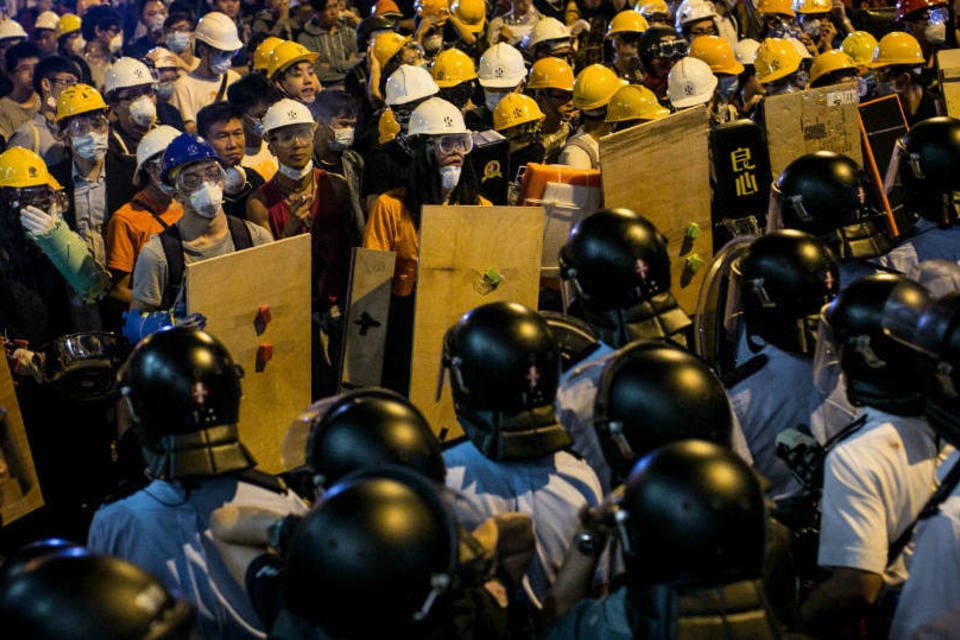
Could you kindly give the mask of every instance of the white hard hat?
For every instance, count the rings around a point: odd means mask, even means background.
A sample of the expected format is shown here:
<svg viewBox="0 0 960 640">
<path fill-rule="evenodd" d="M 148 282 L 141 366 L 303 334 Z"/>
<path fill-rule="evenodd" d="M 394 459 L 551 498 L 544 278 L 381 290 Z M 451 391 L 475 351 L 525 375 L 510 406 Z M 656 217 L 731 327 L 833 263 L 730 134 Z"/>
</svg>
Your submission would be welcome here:
<svg viewBox="0 0 960 640">
<path fill-rule="evenodd" d="M 146 64 L 135 58 L 127 57 L 121 57 L 108 68 L 104 78 L 103 95 L 107 96 L 114 90 L 130 87 L 153 84 L 155 80 L 151 71 Z"/>
<path fill-rule="evenodd" d="M 169 50 L 163 47 L 155 47 L 146 53 L 144 57 L 150 60 L 155 68 L 159 70 L 161 69 L 174 68 L 180 69 L 184 68 L 183 61 Z"/>
<path fill-rule="evenodd" d="M 438 94 L 440 89 L 429 72 L 419 66 L 407 65 L 402 65 L 390 75 L 386 83 L 385 94 L 385 101 L 389 106 L 406 104 L 424 98 Z"/>
<path fill-rule="evenodd" d="M 799 55 L 804 59 L 811 59 L 812 55 L 805 45 L 799 39 L 792 37 L 787 37 L 786 40 L 790 42 L 794 47 Z"/>
<path fill-rule="evenodd" d="M 0 23 L 0 40 L 15 38 L 27 38 L 28 36 L 18 21 L 10 19 L 3 19 Z"/>
<path fill-rule="evenodd" d="M 244 46 L 238 35 L 236 24 L 231 18 L 220 12 L 214 11 L 208 13 L 201 17 L 195 30 L 195 39 L 222 51 L 238 51 Z"/>
<path fill-rule="evenodd" d="M 412 136 L 421 134 L 428 135 L 460 134 L 469 133 L 460 110 L 453 104 L 440 98 L 434 97 L 425 101 L 416 107 L 412 113 L 408 125 L 408 135 Z"/>
<path fill-rule="evenodd" d="M 288 98 L 284 98 L 271 105 L 267 110 L 262 121 L 265 134 L 282 127 L 301 124 L 314 124 L 314 119 L 308 108 L 301 102 Z"/>
<path fill-rule="evenodd" d="M 567 39 L 571 38 L 571 33 L 568 27 L 557 19 L 552 17 L 544 17 L 538 21 L 529 34 L 523 38 L 522 45 L 524 48 L 529 50 L 542 42 L 560 39 Z"/>
<path fill-rule="evenodd" d="M 753 65 L 760 45 L 759 41 L 751 38 L 745 38 L 738 41 L 733 48 L 735 57 L 741 64 L 748 65 Z"/>
<path fill-rule="evenodd" d="M 675 21 L 675 25 L 678 32 L 682 30 L 682 26 L 706 18 L 716 18 L 717 15 L 713 4 L 705 0 L 683 0 L 677 10 Z"/>
<path fill-rule="evenodd" d="M 155 156 L 164 152 L 173 140 L 179 136 L 182 132 L 171 126 L 167 125 L 159 125 L 146 133 L 137 146 L 136 151 L 136 166 L 135 175 L 139 172 L 142 166 L 146 161 Z"/>
<path fill-rule="evenodd" d="M 499 88 L 507 89 L 516 87 L 526 76 L 527 72 L 521 52 L 511 45 L 501 42 L 486 50 L 481 57 L 478 70 L 478 76 L 481 86 L 494 89 Z"/>
<path fill-rule="evenodd" d="M 699 59 L 687 56 L 683 58 L 674 65 L 668 76 L 667 96 L 674 107 L 680 109 L 706 103 L 713 97 L 718 81 L 707 63 Z"/>
<path fill-rule="evenodd" d="M 35 29 L 41 29 L 56 30 L 59 19 L 58 14 L 52 11 L 44 11 L 38 15 L 35 21 Z"/>
</svg>

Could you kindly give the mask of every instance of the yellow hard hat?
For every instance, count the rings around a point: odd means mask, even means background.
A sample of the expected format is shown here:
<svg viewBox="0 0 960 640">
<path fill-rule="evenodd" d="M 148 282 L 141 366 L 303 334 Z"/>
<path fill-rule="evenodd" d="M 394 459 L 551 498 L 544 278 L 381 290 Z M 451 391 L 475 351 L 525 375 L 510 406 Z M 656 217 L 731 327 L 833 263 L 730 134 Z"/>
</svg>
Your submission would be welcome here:
<svg viewBox="0 0 960 640">
<path fill-rule="evenodd" d="M 614 94 L 624 83 L 612 69 L 601 64 L 592 64 L 585 68 L 576 76 L 573 87 L 573 103 L 576 108 L 582 110 L 591 110 L 598 109 L 607 105 Z"/>
<path fill-rule="evenodd" d="M 415 7 L 419 16 L 431 15 L 437 18 L 436 24 L 443 26 L 446 23 L 449 15 L 449 4 L 448 0 L 416 0 Z"/>
<path fill-rule="evenodd" d="M 756 12 L 760 14 L 778 14 L 790 16 L 795 16 L 795 12 L 791 0 L 758 0 L 756 8 Z"/>
<path fill-rule="evenodd" d="M 689 55 L 701 60 L 709 65 L 712 72 L 738 75 L 744 71 L 744 66 L 736 58 L 732 46 L 728 40 L 722 37 L 711 35 L 702 35 L 694 38 L 689 51 Z"/>
<path fill-rule="evenodd" d="M 269 54 L 267 65 L 267 76 L 272 79 L 276 74 L 284 71 L 294 64 L 304 61 L 315 63 L 320 54 L 311 51 L 299 43 L 292 41 L 282 41 Z"/>
<path fill-rule="evenodd" d="M 853 31 L 842 42 L 841 49 L 851 57 L 857 65 L 862 66 L 869 65 L 872 61 L 878 43 L 875 37 L 870 33 L 866 31 Z"/>
<path fill-rule="evenodd" d="M 404 36 L 392 31 L 385 31 L 377 34 L 374 39 L 373 53 L 381 67 L 385 66 L 389 60 L 399 53 L 410 40 L 410 36 Z"/>
<path fill-rule="evenodd" d="M 60 17 L 55 31 L 55 35 L 58 40 L 61 37 L 81 30 L 82 23 L 81 19 L 77 15 L 68 13 Z"/>
<path fill-rule="evenodd" d="M 644 17 L 646 18 L 652 15 L 663 14 L 671 15 L 671 11 L 665 0 L 638 0 L 634 6 L 634 10 L 638 12 Z"/>
<path fill-rule="evenodd" d="M 630 84 L 622 87 L 614 94 L 608 106 L 605 121 L 611 123 L 635 120 L 652 120 L 662 118 L 669 115 L 670 111 L 661 105 L 651 90 L 641 85 Z"/>
<path fill-rule="evenodd" d="M 615 15 L 610 22 L 606 35 L 609 38 L 618 33 L 642 33 L 649 28 L 647 21 L 638 11 L 632 10 L 624 10 Z"/>
<path fill-rule="evenodd" d="M 539 121 L 545 117 L 535 100 L 529 96 L 518 93 L 509 93 L 498 102 L 493 112 L 493 119 L 494 129 L 499 131 L 530 122 Z"/>
<path fill-rule="evenodd" d="M 572 91 L 574 86 L 574 71 L 567 61 L 556 57 L 545 57 L 536 61 L 532 66 L 527 85 L 527 89 L 555 89 Z"/>
<path fill-rule="evenodd" d="M 761 44 L 757 52 L 754 64 L 757 80 L 762 84 L 770 83 L 783 78 L 797 71 L 802 61 L 802 57 L 795 46 L 789 40 L 778 38 L 767 38 Z"/>
<path fill-rule="evenodd" d="M 809 83 L 811 87 L 814 86 L 818 79 L 826 74 L 836 71 L 847 69 L 856 72 L 857 68 L 852 58 L 841 50 L 830 50 L 814 57 L 809 72 Z"/>
<path fill-rule="evenodd" d="M 49 173 L 46 165 L 42 158 L 34 152 L 24 148 L 15 146 L 8 149 L 0 155 L 0 188 L 20 188 L 42 186 L 49 186 L 56 190 L 61 190 L 62 186 Z"/>
<path fill-rule="evenodd" d="M 895 65 L 925 65 L 925 59 L 918 41 L 910 34 L 903 32 L 891 32 L 882 37 L 876 48 L 873 60 L 868 66 L 874 68 Z"/>
<path fill-rule="evenodd" d="M 266 71 L 269 66 L 269 58 L 272 51 L 279 45 L 285 41 L 283 39 L 275 36 L 269 36 L 262 41 L 255 49 L 253 58 L 254 62 L 253 67 L 255 71 Z"/>
<path fill-rule="evenodd" d="M 455 0 L 451 8 L 453 13 L 464 25 L 468 31 L 475 34 L 481 32 L 484 28 L 486 16 L 486 5 L 484 0 Z"/>
<path fill-rule="evenodd" d="M 378 121 L 378 144 L 385 144 L 393 140 L 401 132 L 401 127 L 397 121 L 391 109 L 387 108 L 381 114 Z"/>
<path fill-rule="evenodd" d="M 440 52 L 435 59 L 431 68 L 431 75 L 439 88 L 448 88 L 477 78 L 477 71 L 473 60 L 468 55 L 456 48 L 450 48 Z"/>
<path fill-rule="evenodd" d="M 70 117 L 94 111 L 107 110 L 107 106 L 101 94 L 91 86 L 81 83 L 65 88 L 61 93 L 57 101 L 56 116 L 57 122 Z"/>
<path fill-rule="evenodd" d="M 795 0 L 793 7 L 796 13 L 805 14 L 816 14 L 831 13 L 832 7 L 830 0 Z"/>
</svg>

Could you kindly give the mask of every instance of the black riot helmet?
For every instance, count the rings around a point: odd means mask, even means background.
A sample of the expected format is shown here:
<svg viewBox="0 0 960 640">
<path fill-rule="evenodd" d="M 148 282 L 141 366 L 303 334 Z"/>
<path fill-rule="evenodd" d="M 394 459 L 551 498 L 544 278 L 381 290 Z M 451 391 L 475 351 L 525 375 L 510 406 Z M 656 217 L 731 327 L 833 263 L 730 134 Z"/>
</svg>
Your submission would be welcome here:
<svg viewBox="0 0 960 640">
<path fill-rule="evenodd" d="M 255 461 L 239 440 L 237 425 L 241 392 L 241 368 L 235 364 L 224 346 L 212 336 L 198 329 L 173 328 L 152 334 L 139 343 L 119 374 L 121 392 L 127 401 L 146 460 L 151 477 L 163 479 L 216 475 L 254 467 Z"/>
<path fill-rule="evenodd" d="M 40 558 L 59 556 L 80 556 L 89 554 L 86 548 L 81 545 L 59 538 L 48 538 L 33 542 L 23 547 L 7 559 L 0 567 L 0 584 L 23 572 L 30 564 Z"/>
<path fill-rule="evenodd" d="M 891 274 L 870 275 L 856 281 L 844 289 L 825 310 L 823 319 L 827 326 L 845 376 L 848 397 L 854 405 L 867 405 L 898 415 L 921 415 L 924 409 L 925 381 L 918 374 L 922 364 L 921 354 L 890 335 L 884 329 L 884 319 L 894 315 L 918 317 L 930 303 L 930 296 L 922 286 L 902 276 Z"/>
<path fill-rule="evenodd" d="M 573 282 L 583 307 L 586 318 L 603 341 L 620 348 L 634 339 L 667 337 L 686 328 L 691 323 L 670 292 L 671 277 L 666 238 L 645 218 L 627 209 L 604 209 L 591 214 L 574 226 L 559 253 L 560 277 Z"/>
<path fill-rule="evenodd" d="M 912 127 L 899 143 L 903 152 L 900 162 L 900 176 L 904 191 L 904 203 L 909 212 L 945 226 L 957 223 L 957 214 L 954 204 L 954 193 L 960 192 L 960 120 L 948 117 L 935 117 L 923 121 Z"/>
<path fill-rule="evenodd" d="M 292 612 L 315 624 L 333 638 L 420 637 L 436 623 L 437 614 L 430 615 L 451 583 L 457 559 L 457 532 L 453 518 L 444 505 L 434 483 L 406 469 L 386 467 L 352 474 L 331 488 L 317 507 L 304 518 L 290 541 L 284 585 L 285 602 Z"/>
<path fill-rule="evenodd" d="M 627 480 L 616 517 L 625 547 L 629 589 L 634 586 L 659 584 L 708 586 L 759 578 L 762 572 L 766 518 L 764 496 L 758 479 L 747 464 L 729 449 L 707 441 L 685 440 L 668 444 L 641 458 Z"/>
<path fill-rule="evenodd" d="M 570 437 L 557 421 L 553 404 L 560 379 L 560 350 L 547 324 L 538 313 L 516 303 L 496 302 L 477 307 L 463 315 L 459 322 L 448 330 L 444 338 L 443 365 L 448 370 L 456 414 L 468 437 L 486 457 L 497 460 L 540 458 L 570 444 Z"/>
<path fill-rule="evenodd" d="M 440 444 L 421 412 L 403 396 L 384 389 L 363 389 L 345 395 L 336 401 L 311 428 L 307 451 L 307 463 L 315 475 L 318 484 L 327 488 L 354 471 L 394 464 L 410 468 L 438 483 L 444 483 L 445 468 Z"/>
<path fill-rule="evenodd" d="M 812 354 L 816 336 L 820 310 L 836 295 L 839 285 L 838 265 L 833 253 L 822 241 L 807 233 L 786 229 L 760 236 L 750 244 L 744 257 L 734 265 L 734 271 L 739 276 L 741 306 L 748 334 L 758 336 L 782 350 L 797 354 Z"/>
<path fill-rule="evenodd" d="M 878 211 L 867 204 L 866 174 L 850 157 L 828 151 L 819 151 L 798 157 L 786 167 L 777 180 L 775 187 L 779 194 L 783 228 L 797 229 L 818 236 L 834 249 L 840 259 L 877 257 L 890 249 L 889 240 L 882 230 L 883 221 Z"/>
<path fill-rule="evenodd" d="M 60 640 L 64 638 L 75 640 L 185 640 L 191 636 L 194 614 L 189 604 L 172 596 L 157 579 L 135 565 L 117 558 L 92 555 L 54 555 L 32 561 L 19 573 L 0 585 L 0 619 L 5 637 L 35 640 Z"/>
<path fill-rule="evenodd" d="M 616 484 L 622 482 L 638 459 L 656 448 L 677 440 L 696 439 L 711 441 L 724 446 L 730 446 L 733 424 L 731 410 L 721 381 L 703 361 L 682 349 L 659 342 L 636 342 L 621 349 L 606 364 L 600 380 L 594 408 L 594 423 L 606 460 L 614 471 Z"/>
</svg>

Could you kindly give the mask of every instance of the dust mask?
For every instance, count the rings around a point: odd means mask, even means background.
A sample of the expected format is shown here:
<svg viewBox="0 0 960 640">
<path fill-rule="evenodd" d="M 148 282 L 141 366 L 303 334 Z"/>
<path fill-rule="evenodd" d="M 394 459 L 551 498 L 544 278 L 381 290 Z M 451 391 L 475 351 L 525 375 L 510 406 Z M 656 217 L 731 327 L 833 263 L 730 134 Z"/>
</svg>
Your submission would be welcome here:
<svg viewBox="0 0 960 640">
<path fill-rule="evenodd" d="M 222 186 L 216 183 L 204 182 L 201 187 L 190 195 L 189 200 L 191 208 L 199 215 L 204 218 L 211 219 L 217 214 L 221 207 L 223 202 L 223 190 Z"/>
<path fill-rule="evenodd" d="M 461 176 L 462 171 L 462 167 L 458 165 L 448 165 L 446 166 L 440 167 L 441 188 L 444 193 L 450 193 L 457 185 Z"/>
<path fill-rule="evenodd" d="M 129 111 L 130 117 L 133 122 L 138 125 L 145 128 L 150 126 L 155 122 L 157 115 L 156 105 L 152 99 L 148 96 L 144 95 L 139 97 L 130 104 Z"/>
<path fill-rule="evenodd" d="M 282 163 L 278 163 L 278 169 L 279 173 L 292 180 L 299 180 L 307 176 L 312 171 L 313 167 L 312 161 L 310 161 L 301 169 L 291 167 Z"/>
</svg>

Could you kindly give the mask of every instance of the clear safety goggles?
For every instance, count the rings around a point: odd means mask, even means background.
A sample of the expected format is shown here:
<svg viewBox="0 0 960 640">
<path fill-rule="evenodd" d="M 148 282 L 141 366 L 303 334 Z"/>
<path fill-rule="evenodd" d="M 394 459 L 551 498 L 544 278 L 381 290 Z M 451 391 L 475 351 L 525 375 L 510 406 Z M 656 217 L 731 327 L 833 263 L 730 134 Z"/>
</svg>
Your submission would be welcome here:
<svg viewBox="0 0 960 640">
<path fill-rule="evenodd" d="M 450 134 L 439 136 L 433 139 L 436 147 L 441 153 L 446 154 L 459 153 L 466 156 L 473 148 L 473 140 L 472 135 L 468 133 L 462 134 Z"/>
<path fill-rule="evenodd" d="M 100 133 L 104 133 L 108 130 L 109 124 L 107 118 L 102 115 L 93 116 L 85 115 L 72 119 L 66 126 L 65 130 L 68 135 L 72 137 L 80 137 L 92 132 Z"/>
<path fill-rule="evenodd" d="M 653 48 L 652 55 L 653 58 L 671 59 L 679 59 L 687 56 L 689 50 L 689 46 L 687 42 L 683 40 L 666 40 L 658 42 Z"/>
<path fill-rule="evenodd" d="M 47 212 L 57 193 L 49 185 L 40 185 L 38 186 L 11 188 L 5 189 L 6 202 L 11 210 L 16 211 L 23 207 L 31 205 Z"/>
<path fill-rule="evenodd" d="M 182 191 L 189 193 L 197 191 L 207 182 L 214 183 L 221 183 L 224 179 L 224 171 L 218 163 L 214 163 L 203 167 L 190 168 L 183 171 L 176 177 L 176 186 Z"/>
<path fill-rule="evenodd" d="M 287 126 L 277 130 L 272 133 L 272 140 L 281 145 L 292 145 L 297 143 L 304 144 L 310 144 L 313 142 L 314 130 L 312 125 L 304 124 L 302 125 Z"/>
<path fill-rule="evenodd" d="M 931 23 L 946 23 L 949 18 L 949 10 L 943 6 L 929 8 L 911 15 L 908 19 L 912 22 L 921 22 L 923 21 Z"/>
</svg>

